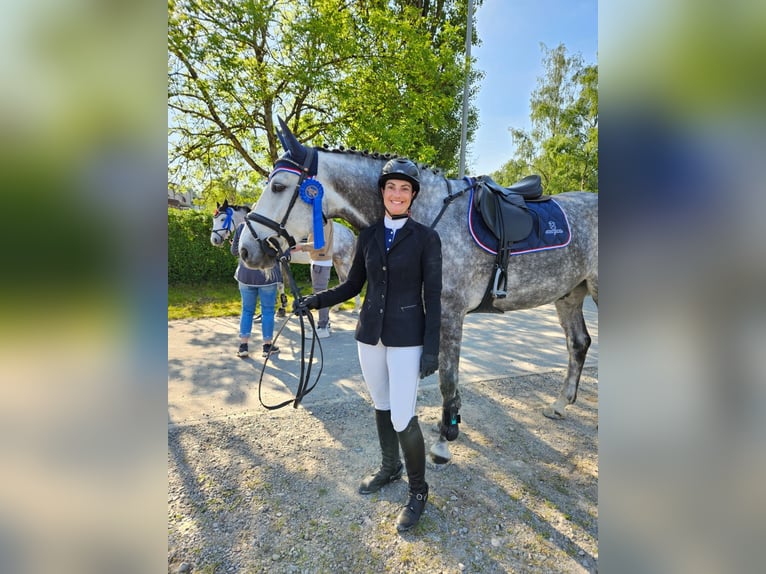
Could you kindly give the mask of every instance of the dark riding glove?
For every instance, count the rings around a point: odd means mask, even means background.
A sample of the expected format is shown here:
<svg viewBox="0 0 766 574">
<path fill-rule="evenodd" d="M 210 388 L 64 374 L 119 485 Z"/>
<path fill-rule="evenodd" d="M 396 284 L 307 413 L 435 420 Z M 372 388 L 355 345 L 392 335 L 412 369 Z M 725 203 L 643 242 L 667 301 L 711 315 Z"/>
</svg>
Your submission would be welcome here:
<svg viewBox="0 0 766 574">
<path fill-rule="evenodd" d="M 319 308 L 318 299 L 317 295 L 309 295 L 305 297 L 302 297 L 298 300 L 294 302 L 293 313 L 297 315 L 303 315 L 308 314 L 309 310 Z"/>
<path fill-rule="evenodd" d="M 420 362 L 420 378 L 422 379 L 426 377 L 435 372 L 438 368 L 438 355 L 426 354 L 422 354 Z"/>
</svg>

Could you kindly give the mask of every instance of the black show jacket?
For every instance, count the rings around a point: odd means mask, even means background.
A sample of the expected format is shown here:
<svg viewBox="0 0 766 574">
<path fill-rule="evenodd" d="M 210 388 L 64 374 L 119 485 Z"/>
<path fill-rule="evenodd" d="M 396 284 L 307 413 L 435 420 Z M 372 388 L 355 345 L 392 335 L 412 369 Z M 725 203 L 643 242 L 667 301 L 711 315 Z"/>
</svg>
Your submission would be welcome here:
<svg viewBox="0 0 766 574">
<path fill-rule="evenodd" d="M 396 233 L 390 250 L 386 253 L 384 219 L 360 231 L 353 262 L 347 280 L 336 287 L 318 294 L 319 307 L 330 307 L 358 295 L 367 281 L 367 289 L 355 333 L 356 340 L 375 346 L 380 340 L 385 346 L 398 347 L 424 345 L 423 354 L 438 355 L 441 314 L 442 264 L 441 241 L 437 232 L 422 224 L 410 219 Z"/>
</svg>

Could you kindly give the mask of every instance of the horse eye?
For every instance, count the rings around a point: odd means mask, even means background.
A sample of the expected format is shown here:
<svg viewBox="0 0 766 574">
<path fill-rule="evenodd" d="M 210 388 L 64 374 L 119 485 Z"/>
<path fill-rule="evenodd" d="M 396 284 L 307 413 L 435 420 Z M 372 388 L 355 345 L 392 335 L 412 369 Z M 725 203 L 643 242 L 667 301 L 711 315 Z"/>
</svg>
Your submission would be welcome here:
<svg viewBox="0 0 766 574">
<path fill-rule="evenodd" d="M 272 182 L 271 188 L 273 192 L 274 192 L 278 193 L 283 191 L 286 189 L 286 185 L 282 184 L 283 183 Z"/>
</svg>

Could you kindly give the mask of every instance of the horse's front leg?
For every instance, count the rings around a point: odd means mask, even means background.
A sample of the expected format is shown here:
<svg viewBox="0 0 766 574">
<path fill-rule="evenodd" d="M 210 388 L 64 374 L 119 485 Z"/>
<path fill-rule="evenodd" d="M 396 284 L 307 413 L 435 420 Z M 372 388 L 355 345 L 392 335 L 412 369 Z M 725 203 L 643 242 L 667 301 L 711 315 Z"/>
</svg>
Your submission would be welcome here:
<svg viewBox="0 0 766 574">
<path fill-rule="evenodd" d="M 459 411 L 461 403 L 458 385 L 459 362 L 462 333 L 463 316 L 456 319 L 450 319 L 448 315 L 443 314 L 440 345 L 439 366 L 439 373 L 440 389 L 443 400 L 439 439 L 432 446 L 430 450 L 431 459 L 435 463 L 441 465 L 449 463 L 452 456 L 447 442 L 458 438 L 460 418 Z"/>
<path fill-rule="evenodd" d="M 583 315 L 583 302 L 588 290 L 581 285 L 555 303 L 560 323 L 566 336 L 569 357 L 567 373 L 565 380 L 559 395 L 555 402 L 543 409 L 544 416 L 554 419 L 564 419 L 566 406 L 576 401 L 581 374 L 591 341 Z"/>
</svg>

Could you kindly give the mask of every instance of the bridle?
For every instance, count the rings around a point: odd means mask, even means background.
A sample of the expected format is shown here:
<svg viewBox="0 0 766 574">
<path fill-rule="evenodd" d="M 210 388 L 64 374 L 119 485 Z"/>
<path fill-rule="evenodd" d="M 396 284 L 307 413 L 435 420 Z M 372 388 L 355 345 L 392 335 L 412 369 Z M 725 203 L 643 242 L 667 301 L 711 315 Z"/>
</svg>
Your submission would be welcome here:
<svg viewBox="0 0 766 574">
<path fill-rule="evenodd" d="M 291 159 L 284 157 L 278 161 L 272 174 L 280 169 L 299 173 L 299 179 L 294 189 L 287 209 L 281 221 L 278 222 L 252 211 L 246 215 L 245 222 L 252 235 L 259 243 L 264 253 L 276 258 L 282 267 L 283 277 L 287 277 L 295 301 L 300 301 L 301 294 L 290 268 L 290 251 L 296 244 L 296 240 L 287 232 L 285 225 L 300 193 L 300 189 L 305 180 L 312 176 L 311 168 L 316 152 L 315 148 L 306 148 L 306 154 L 303 163 L 299 164 Z M 323 353 L 320 341 L 316 333 L 316 327 L 312 313 L 300 314 L 301 360 L 300 375 L 295 397 L 275 405 L 268 405 L 263 402 L 261 390 L 263 377 L 271 352 L 267 355 L 261 370 L 258 388 L 259 402 L 269 410 L 279 409 L 290 404 L 296 409 L 302 400 L 317 384 L 323 368 Z M 275 232 L 276 236 L 260 238 L 250 222 L 262 224 Z M 313 383 L 309 385 L 313 363 L 315 344 L 319 347 L 319 369 Z M 306 326 L 303 317 L 307 318 L 311 335 L 311 345 L 306 359 Z M 275 344 L 292 315 L 288 315 L 273 338 L 272 346 Z M 285 252 L 281 247 L 278 237 L 284 238 L 289 246 Z M 287 163 L 291 167 L 283 167 Z"/>
<path fill-rule="evenodd" d="M 232 207 L 227 207 L 225 211 L 223 212 L 216 210 L 214 214 L 214 218 L 215 218 L 222 213 L 226 214 L 222 227 L 218 229 L 213 228 L 212 233 L 216 235 L 221 239 L 221 243 L 226 240 L 227 236 L 231 233 L 233 225 L 233 219 L 234 211 Z M 228 235 L 224 235 L 225 232 Z"/>
<path fill-rule="evenodd" d="M 288 244 L 287 258 L 289 262 L 289 252 L 296 244 L 296 240 L 287 231 L 285 227 L 287 221 L 299 195 L 300 187 L 306 179 L 312 176 L 311 167 L 316 152 L 315 148 L 307 147 L 303 163 L 299 164 L 291 159 L 284 157 L 277 162 L 274 172 L 280 169 L 285 169 L 299 173 L 299 179 L 293 190 L 288 207 L 282 219 L 279 223 L 258 213 L 250 212 L 246 217 L 245 222 L 254 238 L 258 241 L 264 253 L 277 258 L 281 261 L 286 254 L 281 248 L 277 239 L 273 236 L 260 238 L 251 225 L 251 221 L 261 224 L 271 229 L 280 237 L 284 238 Z M 289 164 L 291 168 L 280 167 L 280 164 Z"/>
</svg>

